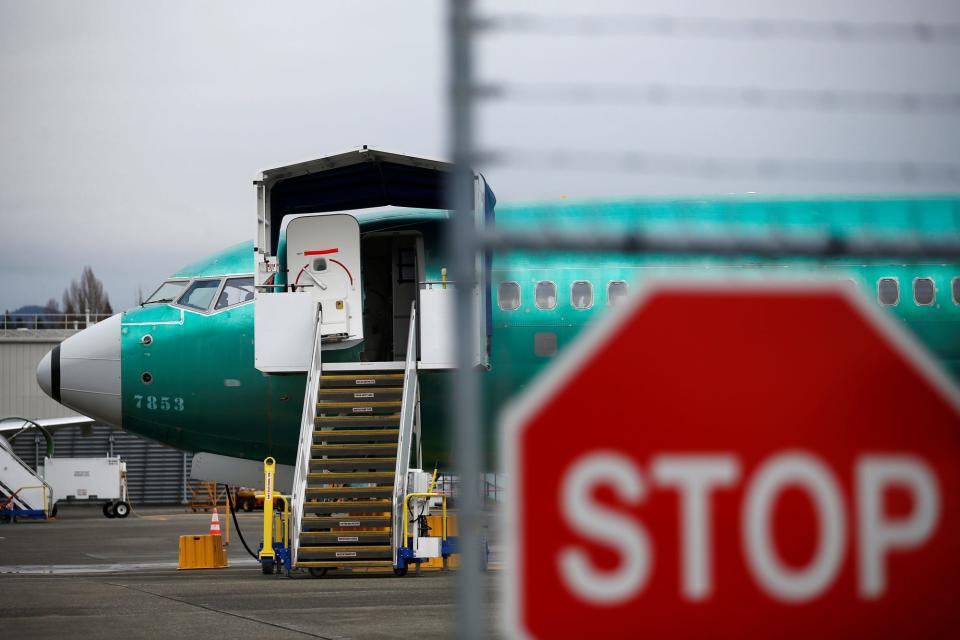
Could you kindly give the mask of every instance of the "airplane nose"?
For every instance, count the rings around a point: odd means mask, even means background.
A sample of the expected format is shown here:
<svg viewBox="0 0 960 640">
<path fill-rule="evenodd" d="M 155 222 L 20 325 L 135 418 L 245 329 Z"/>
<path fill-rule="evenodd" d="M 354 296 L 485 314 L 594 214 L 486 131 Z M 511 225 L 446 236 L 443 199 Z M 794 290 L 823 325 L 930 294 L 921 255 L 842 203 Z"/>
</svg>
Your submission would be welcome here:
<svg viewBox="0 0 960 640">
<path fill-rule="evenodd" d="M 120 427 L 122 421 L 121 398 L 121 362 L 120 358 L 121 314 L 117 314 L 68 338 L 46 355 L 37 366 L 37 381 L 42 390 L 54 400 L 76 411 L 101 422 Z"/>
<path fill-rule="evenodd" d="M 36 374 L 38 384 L 45 393 L 52 398 L 54 397 L 52 389 L 52 376 L 51 367 L 52 351 L 46 354 L 39 363 Z"/>
</svg>

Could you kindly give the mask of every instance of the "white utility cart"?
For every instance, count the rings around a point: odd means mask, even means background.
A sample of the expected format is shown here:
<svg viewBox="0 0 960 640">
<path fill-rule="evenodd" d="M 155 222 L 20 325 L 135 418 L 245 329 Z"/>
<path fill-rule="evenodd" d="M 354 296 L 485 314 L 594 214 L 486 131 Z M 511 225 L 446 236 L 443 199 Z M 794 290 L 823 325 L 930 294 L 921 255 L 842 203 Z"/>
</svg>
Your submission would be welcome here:
<svg viewBox="0 0 960 640">
<path fill-rule="evenodd" d="M 52 515 L 56 515 L 59 502 L 78 503 L 103 503 L 103 515 L 108 518 L 126 518 L 130 511 L 127 487 L 126 464 L 117 456 L 92 458 L 44 458 L 43 479 L 51 487 L 53 508 Z"/>
</svg>

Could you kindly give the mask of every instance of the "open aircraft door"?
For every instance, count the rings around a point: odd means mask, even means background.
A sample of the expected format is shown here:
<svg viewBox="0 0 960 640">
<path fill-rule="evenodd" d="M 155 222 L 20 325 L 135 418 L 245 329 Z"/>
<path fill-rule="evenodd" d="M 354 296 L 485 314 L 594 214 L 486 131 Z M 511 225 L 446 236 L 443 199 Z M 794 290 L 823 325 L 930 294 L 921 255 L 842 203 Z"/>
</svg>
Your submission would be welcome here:
<svg viewBox="0 0 960 640">
<path fill-rule="evenodd" d="M 437 370 L 450 369 L 456 366 L 455 341 L 461 339 L 454 324 L 455 314 L 455 293 L 453 288 L 462 284 L 456 283 L 449 287 L 443 283 L 429 283 L 420 292 L 421 359 L 420 370 Z M 489 349 L 492 330 L 491 255 L 487 252 L 477 254 L 474 276 L 468 284 L 472 291 L 472 307 L 474 311 L 473 334 L 470 338 L 473 344 L 472 361 L 475 366 L 489 367 Z M 476 228 L 479 233 L 493 221 L 495 200 L 482 175 L 474 174 L 474 212 Z"/>
<path fill-rule="evenodd" d="M 255 359 L 258 370 L 274 373 L 305 371 L 309 366 L 310 350 L 303 345 L 311 344 L 318 316 L 324 350 L 352 347 L 363 340 L 360 244 L 360 232 L 358 220 L 350 214 L 337 212 L 294 215 L 283 220 L 280 233 L 279 264 L 285 265 L 286 284 L 285 292 L 257 296 L 255 303 Z"/>
<path fill-rule="evenodd" d="M 385 207 L 444 210 L 448 207 L 448 180 L 452 164 L 377 150 L 363 146 L 357 150 L 261 171 L 254 183 L 257 190 L 257 238 L 254 250 L 255 286 L 255 367 L 266 373 L 306 372 L 310 367 L 313 330 L 319 313 L 324 351 L 352 347 L 364 341 L 363 289 L 359 223 L 350 212 Z M 423 272 L 416 268 L 414 296 L 418 305 L 421 369 L 448 369 L 455 366 L 454 341 L 468 339 L 473 343 L 474 363 L 487 367 L 492 314 L 489 254 L 477 257 L 475 277 L 468 283 L 420 281 Z M 454 286 L 472 287 L 476 322 L 472 336 L 457 336 L 453 321 Z M 482 176 L 474 175 L 475 213 L 478 230 L 492 222 L 495 199 Z M 411 265 L 397 263 L 400 270 Z"/>
<path fill-rule="evenodd" d="M 311 293 L 314 301 L 319 305 L 321 331 L 325 344 L 343 347 L 353 346 L 363 339 L 362 302 L 360 279 L 361 268 L 359 223 L 351 214 L 336 213 L 332 214 L 307 214 L 285 220 L 286 252 L 285 260 L 293 291 Z"/>
<path fill-rule="evenodd" d="M 492 295 L 491 282 L 492 254 L 489 251 L 477 254 L 476 269 L 476 279 L 474 287 L 475 311 L 475 364 L 489 368 L 489 350 L 492 333 Z M 488 223 L 493 224 L 495 198 L 489 190 L 482 175 L 475 174 L 475 216 L 477 232 L 482 232 Z"/>
</svg>

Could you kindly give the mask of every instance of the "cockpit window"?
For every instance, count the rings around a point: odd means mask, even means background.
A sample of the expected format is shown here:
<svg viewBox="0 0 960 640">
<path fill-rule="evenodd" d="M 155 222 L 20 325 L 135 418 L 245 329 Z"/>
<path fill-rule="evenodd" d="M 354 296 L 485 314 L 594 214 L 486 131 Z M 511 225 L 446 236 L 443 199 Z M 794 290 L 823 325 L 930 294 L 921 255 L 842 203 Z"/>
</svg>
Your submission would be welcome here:
<svg viewBox="0 0 960 640">
<path fill-rule="evenodd" d="M 254 298 L 254 281 L 253 277 L 242 277 L 240 278 L 231 278 L 227 279 L 223 289 L 218 298 L 215 309 L 222 309 L 249 301 Z"/>
<path fill-rule="evenodd" d="M 220 284 L 220 279 L 214 280 L 198 280 L 194 281 L 184 294 L 178 299 L 178 304 L 188 307 L 203 311 L 208 309 Z"/>
<path fill-rule="evenodd" d="M 152 303 L 173 302 L 182 291 L 188 282 L 186 281 L 167 281 L 162 284 L 143 304 Z"/>
</svg>

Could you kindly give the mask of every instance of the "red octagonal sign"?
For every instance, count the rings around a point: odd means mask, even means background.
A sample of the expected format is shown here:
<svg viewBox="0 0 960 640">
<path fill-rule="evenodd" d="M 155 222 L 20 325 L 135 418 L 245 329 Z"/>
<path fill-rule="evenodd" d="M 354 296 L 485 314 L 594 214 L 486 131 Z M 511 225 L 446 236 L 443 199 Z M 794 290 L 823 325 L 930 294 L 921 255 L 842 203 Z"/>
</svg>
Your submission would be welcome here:
<svg viewBox="0 0 960 640">
<path fill-rule="evenodd" d="M 501 452 L 510 475 L 507 612 L 509 634 L 533 637 L 741 637 L 745 635 L 807 639 L 818 636 L 957 636 L 960 632 L 960 401 L 953 385 L 897 323 L 842 286 L 825 284 L 674 285 L 651 288 L 579 339 L 507 414 Z"/>
</svg>

